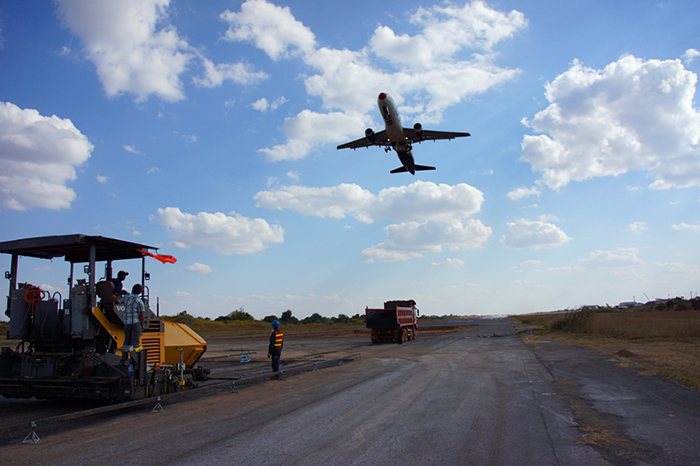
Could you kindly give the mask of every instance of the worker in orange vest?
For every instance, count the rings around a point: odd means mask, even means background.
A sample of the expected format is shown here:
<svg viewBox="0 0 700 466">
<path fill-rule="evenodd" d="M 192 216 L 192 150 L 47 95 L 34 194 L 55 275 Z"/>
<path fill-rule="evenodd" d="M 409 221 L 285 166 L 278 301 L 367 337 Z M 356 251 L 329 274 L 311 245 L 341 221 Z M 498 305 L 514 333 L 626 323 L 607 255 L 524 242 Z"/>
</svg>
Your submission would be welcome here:
<svg viewBox="0 0 700 466">
<path fill-rule="evenodd" d="M 283 344 L 283 333 L 279 329 L 279 322 L 275 319 L 272 323 L 273 330 L 270 336 L 270 339 L 267 358 L 271 358 L 272 363 L 273 379 L 279 379 L 279 368 L 280 360 Z"/>
</svg>

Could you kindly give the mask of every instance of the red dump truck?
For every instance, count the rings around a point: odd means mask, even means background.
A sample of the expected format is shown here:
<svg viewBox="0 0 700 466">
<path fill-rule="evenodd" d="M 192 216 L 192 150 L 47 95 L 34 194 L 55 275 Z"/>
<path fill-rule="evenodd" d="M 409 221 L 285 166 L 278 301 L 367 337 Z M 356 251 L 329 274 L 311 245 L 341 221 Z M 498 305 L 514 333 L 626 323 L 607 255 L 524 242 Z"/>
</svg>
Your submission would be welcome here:
<svg viewBox="0 0 700 466">
<path fill-rule="evenodd" d="M 371 329 L 371 340 L 373 344 L 385 342 L 395 342 L 401 345 L 404 341 L 415 340 L 417 332 L 417 317 L 418 309 L 415 307 L 416 303 L 412 300 L 405 301 L 385 301 L 383 309 L 374 309 L 366 308 L 366 327 Z"/>
</svg>

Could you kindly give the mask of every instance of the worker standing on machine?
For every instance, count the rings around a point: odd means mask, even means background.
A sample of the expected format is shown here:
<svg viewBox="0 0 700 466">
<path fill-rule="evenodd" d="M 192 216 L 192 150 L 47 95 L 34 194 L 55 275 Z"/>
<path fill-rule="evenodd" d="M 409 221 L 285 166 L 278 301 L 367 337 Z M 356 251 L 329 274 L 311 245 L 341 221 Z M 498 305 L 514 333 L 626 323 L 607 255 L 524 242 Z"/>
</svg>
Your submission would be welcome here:
<svg viewBox="0 0 700 466">
<path fill-rule="evenodd" d="M 279 379 L 279 370 L 280 360 L 283 344 L 283 333 L 279 329 L 279 322 L 275 319 L 272 323 L 273 330 L 270 336 L 270 339 L 267 358 L 271 358 L 273 375 L 271 379 Z"/>
<path fill-rule="evenodd" d="M 139 351 L 141 334 L 144 328 L 144 315 L 145 307 L 140 295 L 142 291 L 142 287 L 139 283 L 132 286 L 132 293 L 125 296 L 123 302 L 125 306 L 124 331 L 124 345 L 122 351 L 122 363 L 126 362 L 128 352 L 134 350 Z"/>
</svg>

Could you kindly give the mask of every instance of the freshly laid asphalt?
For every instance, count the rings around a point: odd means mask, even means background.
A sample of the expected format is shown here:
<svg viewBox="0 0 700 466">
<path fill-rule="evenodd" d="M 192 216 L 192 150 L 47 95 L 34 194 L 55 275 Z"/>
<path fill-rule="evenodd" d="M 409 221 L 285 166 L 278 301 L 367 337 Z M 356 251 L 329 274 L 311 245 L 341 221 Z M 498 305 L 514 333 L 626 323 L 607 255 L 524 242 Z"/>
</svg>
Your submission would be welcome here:
<svg viewBox="0 0 700 466">
<path fill-rule="evenodd" d="M 618 361 L 596 351 L 552 342 L 527 345 L 517 336 L 507 319 L 479 320 L 478 325 L 447 333 L 419 333 L 417 340 L 401 344 L 370 345 L 369 336 L 295 340 L 291 335 L 285 344 L 286 355 L 301 355 L 306 347 L 317 353 L 362 353 L 362 360 L 327 369 L 296 375 L 178 403 L 164 403 L 164 412 L 151 413 L 152 408 L 55 432 L 39 433 L 41 441 L 35 444 L 12 443 L 0 446 L 0 465 L 107 465 L 176 464 L 180 466 L 225 464 L 248 465 L 355 465 L 378 464 L 426 465 L 478 464 L 501 465 L 700 465 L 700 393 L 658 377 L 641 376 L 635 367 L 622 367 Z"/>
</svg>

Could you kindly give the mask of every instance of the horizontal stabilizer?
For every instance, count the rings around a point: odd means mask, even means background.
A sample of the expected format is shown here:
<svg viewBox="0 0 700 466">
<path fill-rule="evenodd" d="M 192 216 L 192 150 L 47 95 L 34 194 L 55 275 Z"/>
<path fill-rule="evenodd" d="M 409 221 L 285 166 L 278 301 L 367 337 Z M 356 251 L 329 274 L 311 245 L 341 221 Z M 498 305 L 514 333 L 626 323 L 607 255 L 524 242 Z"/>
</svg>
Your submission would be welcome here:
<svg viewBox="0 0 700 466">
<path fill-rule="evenodd" d="M 403 166 L 398 168 L 397 168 L 390 171 L 390 173 L 394 174 L 395 173 L 407 172 L 409 170 L 405 167 Z"/>
<path fill-rule="evenodd" d="M 418 165 L 415 165 L 415 170 L 418 171 L 435 170 L 435 167 Z"/>
</svg>

